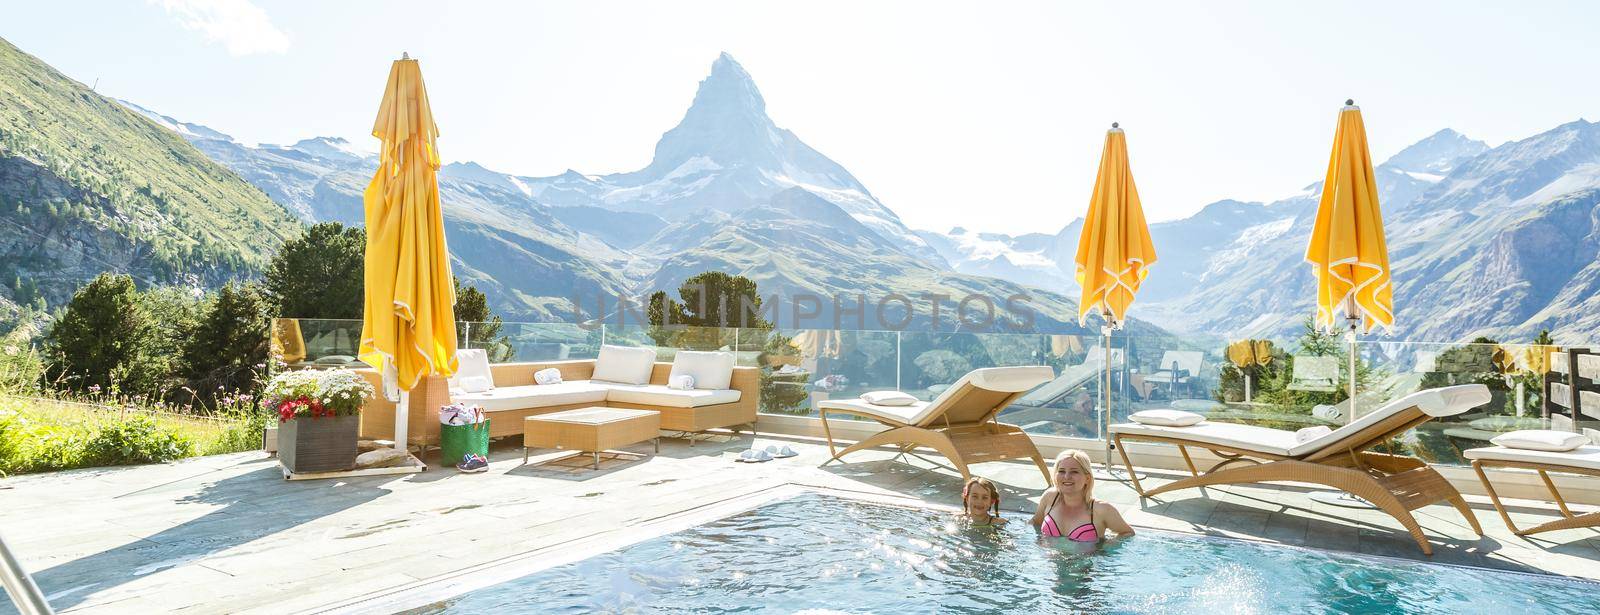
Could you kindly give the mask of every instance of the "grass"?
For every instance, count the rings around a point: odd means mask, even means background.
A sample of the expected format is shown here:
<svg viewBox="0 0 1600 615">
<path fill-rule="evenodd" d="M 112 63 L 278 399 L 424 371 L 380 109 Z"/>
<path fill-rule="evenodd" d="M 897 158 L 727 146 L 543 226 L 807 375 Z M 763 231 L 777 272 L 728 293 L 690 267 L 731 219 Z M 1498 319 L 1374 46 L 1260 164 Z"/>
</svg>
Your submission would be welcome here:
<svg viewBox="0 0 1600 615">
<path fill-rule="evenodd" d="M 182 415 L 147 409 L 125 409 L 76 401 L 0 395 L 0 475 L 55 471 L 75 468 L 163 462 L 186 457 L 259 449 L 265 419 L 260 416 L 251 417 L 240 411 L 227 412 L 220 418 Z"/>
</svg>

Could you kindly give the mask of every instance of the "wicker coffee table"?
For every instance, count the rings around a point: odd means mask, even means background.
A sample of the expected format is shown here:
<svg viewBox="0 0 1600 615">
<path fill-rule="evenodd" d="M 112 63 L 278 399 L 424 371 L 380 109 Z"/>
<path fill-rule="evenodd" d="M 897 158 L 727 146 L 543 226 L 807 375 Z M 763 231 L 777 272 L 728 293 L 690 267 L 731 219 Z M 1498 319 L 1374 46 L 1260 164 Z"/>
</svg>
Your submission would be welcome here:
<svg viewBox="0 0 1600 615">
<path fill-rule="evenodd" d="M 582 451 L 593 455 L 594 468 L 598 470 L 600 452 L 651 440 L 655 441 L 655 451 L 659 452 L 660 415 L 658 411 L 600 407 L 590 407 L 525 417 L 524 429 L 524 464 L 528 462 L 530 448 L 551 448 Z"/>
</svg>

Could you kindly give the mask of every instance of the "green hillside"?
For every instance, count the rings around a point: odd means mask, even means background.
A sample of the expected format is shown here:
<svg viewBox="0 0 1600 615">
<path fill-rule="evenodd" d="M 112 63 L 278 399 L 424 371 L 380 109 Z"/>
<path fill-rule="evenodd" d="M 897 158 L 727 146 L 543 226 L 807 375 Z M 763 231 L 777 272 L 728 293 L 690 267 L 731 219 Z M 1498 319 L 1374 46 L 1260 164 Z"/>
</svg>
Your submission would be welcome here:
<svg viewBox="0 0 1600 615">
<path fill-rule="evenodd" d="M 212 160 L 176 134 L 102 96 L 0 38 L 0 292 L 16 303 L 59 305 L 79 283 L 102 271 L 124 271 L 146 281 L 214 286 L 224 280 L 258 272 L 278 244 L 299 232 L 299 222 L 262 192 Z"/>
</svg>

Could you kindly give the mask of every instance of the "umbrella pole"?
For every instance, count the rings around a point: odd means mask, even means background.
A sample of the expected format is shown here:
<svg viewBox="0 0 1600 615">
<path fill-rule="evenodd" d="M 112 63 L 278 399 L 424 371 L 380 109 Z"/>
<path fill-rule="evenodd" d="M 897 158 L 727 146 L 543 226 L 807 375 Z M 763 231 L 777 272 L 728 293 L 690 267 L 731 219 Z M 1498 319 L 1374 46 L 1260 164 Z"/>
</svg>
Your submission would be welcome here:
<svg viewBox="0 0 1600 615">
<path fill-rule="evenodd" d="M 1353 295 L 1347 298 L 1344 308 L 1348 326 L 1347 337 L 1349 345 L 1349 365 L 1347 425 L 1353 423 L 1357 409 L 1356 384 L 1357 327 L 1362 320 L 1356 310 Z M 1344 491 L 1339 492 L 1315 492 L 1308 494 L 1308 498 L 1317 502 L 1350 508 L 1365 509 L 1375 509 L 1375 506 L 1356 495 Z"/>
<path fill-rule="evenodd" d="M 1353 422 L 1357 411 L 1356 370 L 1357 345 L 1358 341 L 1357 337 L 1358 325 L 1362 321 L 1357 311 L 1353 293 L 1347 297 L 1344 308 L 1348 332 L 1349 353 L 1348 362 L 1348 400 L 1347 425 Z"/>
<path fill-rule="evenodd" d="M 399 395 L 399 400 L 395 409 L 395 432 L 394 449 L 402 451 L 407 451 L 407 445 L 410 391 L 402 389 Z"/>
<path fill-rule="evenodd" d="M 1110 429 L 1112 417 L 1111 394 L 1111 373 L 1112 365 L 1110 344 L 1111 340 L 1112 325 L 1108 313 L 1102 313 L 1103 321 L 1102 327 L 1103 337 L 1103 360 L 1105 380 L 1102 387 L 1104 403 L 1102 433 L 1102 437 L 1104 444 L 1104 466 L 1108 475 L 1115 476 L 1112 464 L 1112 439 Z"/>
<path fill-rule="evenodd" d="M 1102 425 L 1103 452 L 1104 456 L 1103 469 L 1108 479 L 1121 481 L 1126 480 L 1131 476 L 1141 478 L 1130 466 L 1125 468 L 1127 476 L 1113 468 L 1113 449 L 1111 429 L 1112 419 L 1111 391 L 1112 385 L 1112 365 L 1111 334 L 1115 324 L 1109 312 L 1102 312 L 1103 352 L 1104 381 L 1102 385 L 1104 403 L 1103 407 L 1104 417 Z"/>
</svg>

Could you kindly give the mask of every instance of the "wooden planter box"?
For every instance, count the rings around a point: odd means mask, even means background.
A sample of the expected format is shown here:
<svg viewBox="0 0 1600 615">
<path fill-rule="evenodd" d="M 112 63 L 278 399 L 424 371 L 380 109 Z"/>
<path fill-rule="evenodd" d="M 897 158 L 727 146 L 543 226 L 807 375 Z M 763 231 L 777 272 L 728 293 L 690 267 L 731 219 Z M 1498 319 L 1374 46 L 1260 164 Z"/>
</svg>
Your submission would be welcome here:
<svg viewBox="0 0 1600 615">
<path fill-rule="evenodd" d="M 278 456 L 282 465 L 291 472 L 298 473 L 340 471 L 351 470 L 355 465 L 359 425 L 359 414 L 329 418 L 298 418 L 279 424 L 277 438 Z"/>
</svg>

